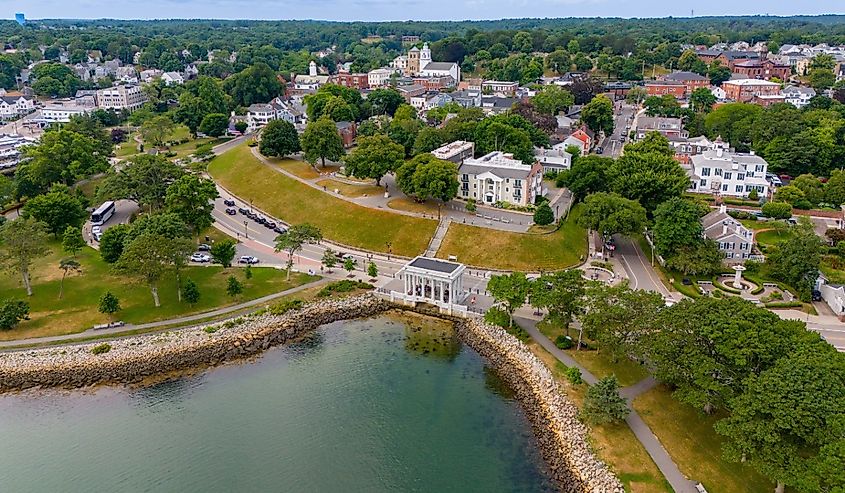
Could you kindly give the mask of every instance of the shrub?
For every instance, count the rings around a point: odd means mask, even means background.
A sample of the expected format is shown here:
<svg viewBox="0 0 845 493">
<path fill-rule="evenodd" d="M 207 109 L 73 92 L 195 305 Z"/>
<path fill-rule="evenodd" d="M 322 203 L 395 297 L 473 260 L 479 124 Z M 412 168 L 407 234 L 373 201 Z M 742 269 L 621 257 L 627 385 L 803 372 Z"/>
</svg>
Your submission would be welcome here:
<svg viewBox="0 0 845 493">
<path fill-rule="evenodd" d="M 492 308 L 486 312 L 484 316 L 484 320 L 488 323 L 499 326 L 505 328 L 509 327 L 510 319 L 508 313 L 504 310 L 497 308 Z"/>
<path fill-rule="evenodd" d="M 96 345 L 92 348 L 91 352 L 96 355 L 108 353 L 112 348 L 110 344 L 108 343 L 104 343 Z"/>
<path fill-rule="evenodd" d="M 282 315 L 292 310 L 300 309 L 304 304 L 303 300 L 297 299 L 291 299 L 289 300 L 285 300 L 279 303 L 272 305 L 268 310 L 269 313 L 273 315 Z"/>
<path fill-rule="evenodd" d="M 799 308 L 803 307 L 803 303 L 795 301 L 791 302 L 773 302 L 763 304 L 767 308 Z"/>
<path fill-rule="evenodd" d="M 751 200 L 757 200 L 760 198 L 756 189 L 753 189 L 749 192 L 748 197 Z"/>
<path fill-rule="evenodd" d="M 786 219 L 792 216 L 792 207 L 789 203 L 783 202 L 768 202 L 762 206 L 762 212 L 765 216 L 776 219 Z"/>
<path fill-rule="evenodd" d="M 208 326 L 203 329 L 205 333 L 211 334 L 216 333 L 219 329 L 218 327 L 214 326 Z"/>
<path fill-rule="evenodd" d="M 565 374 L 566 378 L 574 385 L 579 385 L 583 383 L 582 375 L 580 369 L 573 367 L 567 367 Z"/>
<path fill-rule="evenodd" d="M 555 340 L 555 345 L 560 349 L 564 350 L 572 348 L 574 344 L 571 339 L 563 335 L 559 335 Z"/>
<path fill-rule="evenodd" d="M 473 213 L 477 211 L 476 203 L 475 199 L 469 199 L 466 203 L 466 210 L 471 213 Z"/>
<path fill-rule="evenodd" d="M 541 203 L 537 208 L 534 214 L 533 219 L 536 224 L 541 226 L 550 224 L 554 222 L 554 214 L 552 210 L 547 203 Z"/>
<path fill-rule="evenodd" d="M 339 293 L 350 292 L 359 289 L 369 290 L 375 287 L 371 284 L 361 281 L 346 279 L 329 284 L 324 287 L 317 293 L 317 297 L 327 297 Z"/>
</svg>

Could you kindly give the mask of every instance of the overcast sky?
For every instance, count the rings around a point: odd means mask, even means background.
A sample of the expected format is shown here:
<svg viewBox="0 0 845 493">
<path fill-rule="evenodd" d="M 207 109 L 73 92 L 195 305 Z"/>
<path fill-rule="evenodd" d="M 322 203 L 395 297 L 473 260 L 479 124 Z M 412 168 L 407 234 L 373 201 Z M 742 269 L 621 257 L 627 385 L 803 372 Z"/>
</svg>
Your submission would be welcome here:
<svg viewBox="0 0 845 493">
<path fill-rule="evenodd" d="M 712 0 L 705 2 L 690 0 L 382 0 L 0 0 L 0 17 L 13 18 L 15 12 L 24 12 L 28 18 L 109 18 L 132 19 L 175 18 L 257 19 L 320 19 L 345 21 L 352 20 L 442 20 L 487 19 L 530 17 L 648 17 L 689 16 L 693 7 L 696 15 L 751 15 L 760 14 L 783 15 L 836 13 L 845 13 L 845 3 L 841 0 L 816 0 L 798 3 L 785 0 L 773 0 L 765 2 L 744 2 L 733 0 Z"/>
</svg>

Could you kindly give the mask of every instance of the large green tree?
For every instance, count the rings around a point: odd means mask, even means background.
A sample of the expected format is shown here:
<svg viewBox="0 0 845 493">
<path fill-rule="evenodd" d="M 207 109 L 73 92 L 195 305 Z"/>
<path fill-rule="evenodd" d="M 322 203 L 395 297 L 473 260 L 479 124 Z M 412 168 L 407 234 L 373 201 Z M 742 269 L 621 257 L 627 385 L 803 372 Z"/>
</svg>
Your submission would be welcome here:
<svg viewBox="0 0 845 493">
<path fill-rule="evenodd" d="M 782 281 L 797 289 L 802 299 L 809 300 L 811 292 L 818 277 L 821 258 L 822 241 L 815 233 L 811 224 L 802 222 L 790 229 L 792 234 L 790 238 L 768 251 L 767 263 L 770 267 L 771 274 L 774 278 Z"/>
<path fill-rule="evenodd" d="M 580 414 L 586 421 L 592 424 L 600 424 L 620 422 L 624 420 L 631 411 L 624 398 L 620 395 L 618 381 L 615 375 L 611 374 L 601 379 L 589 388 L 585 397 L 583 406 Z"/>
<path fill-rule="evenodd" d="M 158 211 L 164 206 L 168 187 L 185 174 L 182 168 L 162 156 L 154 156 L 145 154 L 133 157 L 123 163 L 122 167 L 116 171 L 112 170 L 108 173 L 99 190 L 99 196 L 115 199 L 130 199 L 149 211 Z"/>
<path fill-rule="evenodd" d="M 300 142 L 305 158 L 309 163 L 316 164 L 319 160 L 325 168 L 326 159 L 334 161 L 340 160 L 344 154 L 343 142 L 337 129 L 334 121 L 328 118 L 320 118 L 319 120 L 309 122 L 301 138 Z"/>
<path fill-rule="evenodd" d="M 513 315 L 514 311 L 524 305 L 529 291 L 529 282 L 524 273 L 518 272 L 505 275 L 493 275 L 488 282 L 487 289 L 493 297 L 496 302 L 501 304 L 509 316 L 509 325 L 513 327 Z"/>
<path fill-rule="evenodd" d="M 30 215 L 38 221 L 45 223 L 49 232 L 57 236 L 65 232 L 68 227 L 80 228 L 87 217 L 87 213 L 78 197 L 70 193 L 69 189 L 63 185 L 56 185 L 47 193 L 31 198 L 24 207 L 24 212 Z"/>
<path fill-rule="evenodd" d="M 194 175 L 183 175 L 167 187 L 165 198 L 165 203 L 167 210 L 176 214 L 197 236 L 203 230 L 211 225 L 214 221 L 212 214 L 214 207 L 214 200 L 219 196 L 215 183 L 211 180 Z"/>
<path fill-rule="evenodd" d="M 257 103 L 266 103 L 282 93 L 282 87 L 276 74 L 266 63 L 258 62 L 253 65 L 225 79 L 222 86 L 224 91 L 231 96 L 235 104 L 245 107 Z"/>
<path fill-rule="evenodd" d="M 22 217 L 0 224 L 0 260 L 6 268 L 20 276 L 28 296 L 32 296 L 33 292 L 31 282 L 30 270 L 33 262 L 49 253 L 47 230 L 47 225 L 30 217 Z"/>
<path fill-rule="evenodd" d="M 561 88 L 559 85 L 547 85 L 532 98 L 532 102 L 535 108 L 541 113 L 549 115 L 555 115 L 562 111 L 567 109 L 574 104 L 574 97 L 570 91 Z"/>
<path fill-rule="evenodd" d="M 675 197 L 659 205 L 654 213 L 653 239 L 657 253 L 662 256 L 667 257 L 684 247 L 693 247 L 702 241 L 703 228 L 700 220 L 703 208 L 694 202 L 680 197 Z"/>
<path fill-rule="evenodd" d="M 290 275 L 294 261 L 295 254 L 307 243 L 315 243 L 322 240 L 322 234 L 318 227 L 305 223 L 304 224 L 294 225 L 275 238 L 275 252 L 285 251 L 287 255 L 286 271 L 288 280 L 290 280 Z"/>
<path fill-rule="evenodd" d="M 396 173 L 396 180 L 399 187 L 405 194 L 420 202 L 430 199 L 437 199 L 443 202 L 447 202 L 456 196 L 459 184 L 457 180 L 457 166 L 453 163 L 439 159 L 430 154 L 419 154 L 399 167 Z"/>
<path fill-rule="evenodd" d="M 405 151 L 402 146 L 392 141 L 389 137 L 382 135 L 376 135 L 369 137 L 362 137 L 358 139 L 357 146 L 352 152 L 344 157 L 346 174 L 359 178 L 370 178 L 376 180 L 376 185 L 380 185 L 381 178 L 386 174 L 396 171 L 404 162 Z"/>
<path fill-rule="evenodd" d="M 654 211 L 658 205 L 674 197 L 681 196 L 690 184 L 689 178 L 678 162 L 670 156 L 652 152 L 646 153 L 627 153 L 616 161 L 610 172 L 611 189 L 624 197 L 637 201 L 650 213 Z"/>
<path fill-rule="evenodd" d="M 204 116 L 198 128 L 198 131 L 208 136 L 215 137 L 219 137 L 225 134 L 228 128 L 229 123 L 229 119 L 228 115 L 221 113 L 210 113 Z"/>
<path fill-rule="evenodd" d="M 16 172 L 15 179 L 17 186 L 16 194 L 18 198 L 33 197 L 48 190 L 54 183 L 62 183 L 70 186 L 79 180 L 104 171 L 108 168 L 108 156 L 97 152 L 102 147 L 96 140 L 81 134 L 65 130 L 44 132 L 38 145 L 24 147 L 23 159 Z"/>
<path fill-rule="evenodd" d="M 259 150 L 264 156 L 283 157 L 297 153 L 301 150 L 299 137 L 295 127 L 292 123 L 284 120 L 273 120 L 267 124 L 261 132 L 261 138 L 259 146 Z"/>
<path fill-rule="evenodd" d="M 615 234 L 631 235 L 641 232 L 647 223 L 646 210 L 635 200 L 626 199 L 615 193 L 598 192 L 587 196 L 581 214 L 577 220 L 578 224 L 607 236 Z"/>
<path fill-rule="evenodd" d="M 613 112 L 613 103 L 605 95 L 597 95 L 581 109 L 581 121 L 591 130 L 596 133 L 603 132 L 608 135 L 612 132 L 614 127 Z"/>
<path fill-rule="evenodd" d="M 590 194 L 598 192 L 605 192 L 610 190 L 609 176 L 614 160 L 610 158 L 592 155 L 574 158 L 571 169 L 563 172 L 558 177 L 557 182 L 558 186 L 565 186 L 572 192 L 575 197 L 582 200 Z"/>
</svg>

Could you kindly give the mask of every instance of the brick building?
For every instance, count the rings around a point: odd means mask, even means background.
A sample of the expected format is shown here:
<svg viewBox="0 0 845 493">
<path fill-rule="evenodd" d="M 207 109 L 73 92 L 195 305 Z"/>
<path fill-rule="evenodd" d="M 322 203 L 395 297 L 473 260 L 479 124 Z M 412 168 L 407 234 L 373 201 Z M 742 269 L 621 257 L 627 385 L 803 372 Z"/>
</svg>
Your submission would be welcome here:
<svg viewBox="0 0 845 493">
<path fill-rule="evenodd" d="M 756 96 L 772 96 L 780 94 L 781 89 L 780 84 L 768 81 L 755 79 L 738 79 L 725 81 L 721 86 L 725 93 L 726 98 L 740 102 L 751 102 Z"/>
<path fill-rule="evenodd" d="M 769 80 L 774 77 L 786 82 L 791 74 L 791 66 L 769 59 L 764 60 L 748 60 L 740 62 L 734 64 L 733 72 L 754 79 L 760 79 Z"/>
<path fill-rule="evenodd" d="M 668 82 L 680 83 L 684 85 L 686 98 L 696 89 L 701 88 L 709 88 L 710 84 L 709 78 L 693 72 L 682 71 L 678 71 L 662 76 L 661 81 Z"/>
<path fill-rule="evenodd" d="M 336 84 L 360 90 L 369 88 L 369 75 L 366 73 L 356 73 L 340 72 L 332 78 Z"/>
<path fill-rule="evenodd" d="M 659 81 L 646 82 L 645 87 L 646 91 L 649 96 L 661 96 L 669 94 L 679 99 L 684 99 L 687 91 L 685 86 L 682 82 L 674 81 L 666 81 L 663 80 Z"/>
</svg>

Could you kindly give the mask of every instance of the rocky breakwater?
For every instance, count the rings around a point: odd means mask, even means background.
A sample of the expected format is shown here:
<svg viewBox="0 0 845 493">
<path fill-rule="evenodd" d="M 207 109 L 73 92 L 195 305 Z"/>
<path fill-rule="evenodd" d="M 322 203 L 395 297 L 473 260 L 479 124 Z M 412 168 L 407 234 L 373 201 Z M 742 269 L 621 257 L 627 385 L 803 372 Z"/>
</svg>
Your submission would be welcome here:
<svg viewBox="0 0 845 493">
<path fill-rule="evenodd" d="M 250 356 L 274 346 L 295 340 L 322 325 L 341 320 L 372 316 L 391 308 L 389 303 L 370 294 L 360 296 L 321 301 L 281 315 L 267 313 L 243 317 L 236 320 L 166 332 L 109 341 L 110 349 L 97 355 L 93 349 L 103 342 L 86 344 L 0 353 L 0 393 L 36 387 L 80 387 L 103 383 L 136 383 L 150 377 L 201 367 L 212 366 L 227 361 Z"/>
<path fill-rule="evenodd" d="M 577 418 L 577 409 L 562 393 L 557 383 L 546 366 L 522 343 L 502 329 L 475 319 L 457 322 L 456 326 L 460 338 L 487 359 L 516 394 L 526 412 L 539 441 L 542 453 L 562 491 L 598 493 L 624 493 L 624 486 L 603 462 L 596 458 L 589 446 L 587 428 Z"/>
</svg>

